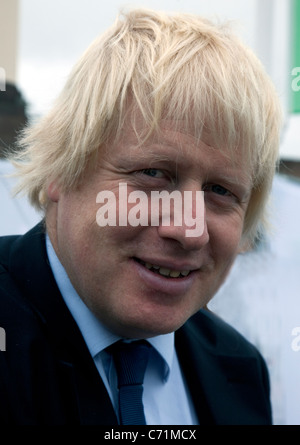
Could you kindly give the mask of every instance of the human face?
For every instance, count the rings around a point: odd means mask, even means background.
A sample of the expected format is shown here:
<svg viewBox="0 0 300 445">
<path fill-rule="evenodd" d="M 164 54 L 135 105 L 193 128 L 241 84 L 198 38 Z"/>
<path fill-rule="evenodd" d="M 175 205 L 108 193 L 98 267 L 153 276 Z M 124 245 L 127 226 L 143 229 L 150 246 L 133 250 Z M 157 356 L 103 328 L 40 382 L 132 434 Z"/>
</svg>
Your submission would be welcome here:
<svg viewBox="0 0 300 445">
<path fill-rule="evenodd" d="M 198 141 L 190 134 L 177 128 L 170 122 L 164 122 L 159 137 L 153 136 L 140 148 L 137 143 L 135 132 L 129 128 L 124 130 L 122 140 L 101 149 L 97 167 L 72 191 L 64 192 L 53 182 L 48 188 L 50 203 L 46 217 L 47 227 L 51 241 L 73 285 L 84 302 L 111 331 L 124 337 L 135 338 L 145 338 L 174 331 L 209 301 L 224 280 L 238 252 L 243 228 L 244 218 L 251 190 L 251 183 L 247 168 L 239 155 L 234 162 L 223 152 Z M 150 226 L 113 226 L 99 227 L 96 221 L 96 215 L 100 205 L 96 203 L 96 197 L 100 191 L 112 191 L 115 195 L 118 210 L 119 183 L 127 183 L 127 192 L 142 191 L 149 195 L 154 190 L 170 192 L 174 190 L 195 192 L 203 189 L 205 198 L 205 222 L 203 234 L 195 237 L 186 237 L 186 226 L 166 225 Z M 175 272 L 184 271 L 184 277 L 166 277 L 165 269 Z"/>
</svg>

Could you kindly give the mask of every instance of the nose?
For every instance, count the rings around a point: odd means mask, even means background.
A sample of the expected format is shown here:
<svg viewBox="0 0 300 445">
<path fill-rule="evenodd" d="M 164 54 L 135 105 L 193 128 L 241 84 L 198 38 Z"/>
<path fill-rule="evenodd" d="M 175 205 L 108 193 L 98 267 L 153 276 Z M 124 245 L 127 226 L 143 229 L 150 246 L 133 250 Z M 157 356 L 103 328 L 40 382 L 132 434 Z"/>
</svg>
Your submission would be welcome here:
<svg viewBox="0 0 300 445">
<path fill-rule="evenodd" d="M 159 225 L 158 230 L 159 236 L 162 238 L 175 240 L 180 243 L 180 244 L 185 250 L 192 251 L 199 250 L 203 248 L 209 241 L 209 235 L 206 222 L 205 222 L 203 231 L 200 236 L 195 230 L 195 236 L 187 236 L 186 231 L 190 229 L 190 227 L 186 228 L 184 225 L 180 227 L 173 224 L 167 226 Z"/>
<path fill-rule="evenodd" d="M 183 203 L 179 204 L 174 201 L 170 216 L 166 217 L 163 213 L 158 228 L 158 233 L 161 238 L 172 239 L 178 242 L 186 250 L 198 250 L 203 248 L 209 241 L 209 236 L 205 208 L 204 195 L 202 191 L 192 192 L 183 192 Z"/>
</svg>

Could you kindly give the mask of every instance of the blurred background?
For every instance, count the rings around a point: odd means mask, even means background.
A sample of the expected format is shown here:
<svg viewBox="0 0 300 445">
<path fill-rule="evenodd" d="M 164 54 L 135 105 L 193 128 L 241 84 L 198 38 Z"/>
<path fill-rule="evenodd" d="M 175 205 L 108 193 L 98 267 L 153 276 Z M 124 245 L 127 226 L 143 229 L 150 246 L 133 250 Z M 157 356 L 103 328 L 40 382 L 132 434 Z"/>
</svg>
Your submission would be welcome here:
<svg viewBox="0 0 300 445">
<path fill-rule="evenodd" d="M 280 167 L 274 183 L 270 210 L 272 229 L 255 249 L 239 256 L 227 281 L 209 305 L 209 309 L 217 313 L 233 325 L 246 337 L 257 346 L 265 358 L 270 371 L 274 424 L 300 424 L 300 341 L 297 337 L 300 333 L 300 115 L 300 0 L 139 0 L 129 3 L 118 0 L 103 1 L 99 0 L 0 0 L 0 213 L 0 235 L 23 233 L 42 218 L 28 203 L 25 198 L 12 198 L 14 179 L 6 176 L 13 171 L 5 156 L 13 147 L 17 132 L 25 125 L 34 122 L 46 113 L 64 84 L 71 68 L 92 40 L 112 23 L 121 7 L 147 7 L 160 10 L 189 12 L 203 15 L 214 20 L 228 20 L 234 23 L 236 31 L 261 59 L 275 84 L 281 100 L 284 113 L 284 126 L 282 134 L 280 152 Z"/>
</svg>

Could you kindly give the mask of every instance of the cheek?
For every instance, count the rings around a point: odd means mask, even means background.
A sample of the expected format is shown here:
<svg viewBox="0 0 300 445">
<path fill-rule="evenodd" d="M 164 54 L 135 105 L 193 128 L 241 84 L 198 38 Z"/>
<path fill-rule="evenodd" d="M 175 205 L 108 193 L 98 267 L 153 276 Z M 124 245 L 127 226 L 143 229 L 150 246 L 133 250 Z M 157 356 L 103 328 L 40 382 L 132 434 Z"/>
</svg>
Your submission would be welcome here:
<svg viewBox="0 0 300 445">
<path fill-rule="evenodd" d="M 57 213 L 59 222 L 64 231 L 69 231 L 69 230 L 73 233 L 85 231 L 88 233 L 89 227 L 94 224 L 96 224 L 96 213 L 98 208 L 96 202 L 95 196 L 86 196 L 80 193 L 71 193 L 62 196 L 59 201 L 58 206 L 58 211 Z"/>
<path fill-rule="evenodd" d="M 212 226 L 210 234 L 210 241 L 214 254 L 216 261 L 221 262 L 225 265 L 232 262 L 235 258 L 239 251 L 240 243 L 242 235 L 242 227 L 243 229 L 242 221 L 239 217 L 234 220 L 230 218 L 223 218 L 223 221 L 217 223 Z"/>
<path fill-rule="evenodd" d="M 88 257 L 88 249 L 93 250 L 95 242 L 96 220 L 95 210 L 90 206 L 88 206 L 86 201 L 72 195 L 61 198 L 58 204 L 57 215 L 57 232 L 59 252 L 63 260 L 68 262 L 68 264 L 73 261 L 75 262 L 78 257 L 84 259 L 83 264 Z"/>
</svg>

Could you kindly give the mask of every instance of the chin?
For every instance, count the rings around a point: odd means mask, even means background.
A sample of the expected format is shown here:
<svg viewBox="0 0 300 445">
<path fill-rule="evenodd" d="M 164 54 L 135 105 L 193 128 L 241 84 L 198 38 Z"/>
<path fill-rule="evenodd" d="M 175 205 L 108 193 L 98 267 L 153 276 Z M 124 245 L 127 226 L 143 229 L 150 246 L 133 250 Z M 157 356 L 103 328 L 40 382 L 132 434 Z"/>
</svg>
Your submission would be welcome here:
<svg viewBox="0 0 300 445">
<path fill-rule="evenodd" d="M 175 331 L 181 327 L 185 323 L 187 319 L 182 317 L 182 316 L 178 319 L 173 319 L 175 318 L 170 316 L 155 318 L 153 320 L 148 316 L 146 316 L 141 319 L 128 322 L 118 325 L 118 335 L 128 338 L 149 338 L 157 336 L 162 335 L 168 334 Z"/>
</svg>

